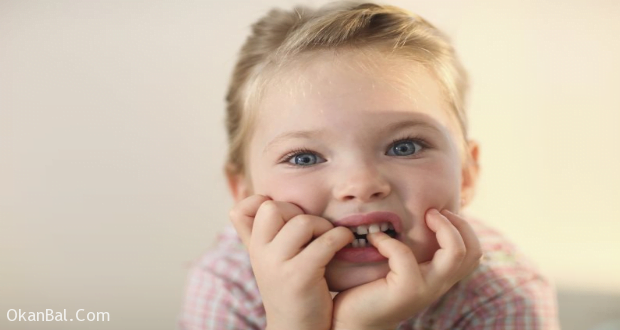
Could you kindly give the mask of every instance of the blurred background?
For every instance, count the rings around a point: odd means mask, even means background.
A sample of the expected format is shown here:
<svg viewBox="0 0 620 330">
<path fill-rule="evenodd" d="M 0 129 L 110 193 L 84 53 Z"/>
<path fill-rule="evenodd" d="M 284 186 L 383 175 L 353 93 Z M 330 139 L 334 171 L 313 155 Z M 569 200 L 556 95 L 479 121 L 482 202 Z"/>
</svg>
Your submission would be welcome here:
<svg viewBox="0 0 620 330">
<path fill-rule="evenodd" d="M 80 1 L 76 0 L 38 1 L 0 0 L 0 329 L 175 329 L 189 264 L 210 247 L 217 234 L 227 223 L 228 210 L 232 205 L 222 172 L 226 143 L 224 127 L 224 95 L 238 49 L 246 38 L 251 23 L 273 6 L 290 8 L 295 4 L 320 5 L 328 1 Z M 420 14 L 450 34 L 472 79 L 470 106 L 471 135 L 481 143 L 482 174 L 478 193 L 468 212 L 486 220 L 518 244 L 557 284 L 563 329 L 620 329 L 620 158 L 618 148 L 620 141 L 620 1 L 610 0 L 400 1 L 389 2 Z M 111 322 L 8 322 L 5 314 L 10 310 L 110 312 Z"/>
</svg>

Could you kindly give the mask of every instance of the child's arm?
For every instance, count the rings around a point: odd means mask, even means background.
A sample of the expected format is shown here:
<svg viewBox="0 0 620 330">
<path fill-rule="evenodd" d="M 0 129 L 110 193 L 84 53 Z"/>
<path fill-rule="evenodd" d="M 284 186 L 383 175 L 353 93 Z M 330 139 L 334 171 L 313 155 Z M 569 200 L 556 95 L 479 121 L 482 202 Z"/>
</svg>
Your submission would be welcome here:
<svg viewBox="0 0 620 330">
<path fill-rule="evenodd" d="M 320 217 L 304 214 L 302 210 L 292 203 L 273 201 L 267 197 L 259 195 L 253 195 L 238 203 L 231 212 L 230 217 L 238 233 L 249 252 L 252 266 L 263 301 L 266 313 L 268 329 L 294 329 L 299 330 L 308 329 L 317 330 L 331 328 L 333 302 L 324 276 L 325 268 L 336 252 L 353 240 L 353 234 L 348 228 L 340 227 L 335 228 L 329 221 Z"/>
<path fill-rule="evenodd" d="M 457 215 L 447 211 L 440 213 L 434 209 L 426 213 L 426 224 L 436 234 L 440 247 L 431 261 L 419 265 L 412 252 L 407 246 L 383 233 L 368 234 L 369 241 L 389 260 L 390 272 L 386 277 L 340 293 L 335 297 L 333 329 L 363 330 L 368 329 L 386 330 L 396 328 L 400 322 L 413 316 L 444 294 L 456 283 L 468 275 L 478 266 L 482 253 L 480 244 L 471 226 Z"/>
<path fill-rule="evenodd" d="M 483 330 L 506 329 L 543 330 L 556 330 L 560 329 L 557 311 L 556 295 L 551 284 L 541 277 L 531 279 L 497 295 L 488 299 L 474 309 L 471 314 L 467 315 L 468 321 L 463 329 L 479 329 Z"/>
</svg>

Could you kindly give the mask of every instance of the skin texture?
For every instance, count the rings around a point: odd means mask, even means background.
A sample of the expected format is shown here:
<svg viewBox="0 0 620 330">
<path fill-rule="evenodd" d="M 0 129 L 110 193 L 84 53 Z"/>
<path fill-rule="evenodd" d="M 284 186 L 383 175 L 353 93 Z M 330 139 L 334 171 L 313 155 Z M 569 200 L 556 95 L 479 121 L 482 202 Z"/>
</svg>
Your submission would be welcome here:
<svg viewBox="0 0 620 330">
<path fill-rule="evenodd" d="M 229 176 L 230 187 L 237 203 L 231 212 L 231 219 L 248 250 L 267 314 L 268 328 L 325 329 L 389 329 L 426 307 L 476 267 L 481 255 L 479 243 L 467 222 L 457 215 L 463 197 L 469 197 L 473 192 L 477 170 L 477 145 L 471 142 L 468 150 L 459 150 L 460 132 L 446 102 L 439 84 L 431 72 L 418 63 L 380 53 L 326 52 L 317 52 L 310 60 L 279 72 L 264 93 L 252 136 L 247 147 L 247 176 Z M 332 222 L 352 214 L 365 214 L 374 211 L 392 211 L 402 219 L 402 230 L 397 241 L 382 233 L 369 235 L 369 239 L 388 260 L 369 263 L 352 263 L 332 259 L 335 253 L 354 238 L 349 229 L 333 226 Z M 469 155 L 472 162 L 462 163 L 463 155 Z M 330 291 L 341 292 L 333 300 Z"/>
</svg>

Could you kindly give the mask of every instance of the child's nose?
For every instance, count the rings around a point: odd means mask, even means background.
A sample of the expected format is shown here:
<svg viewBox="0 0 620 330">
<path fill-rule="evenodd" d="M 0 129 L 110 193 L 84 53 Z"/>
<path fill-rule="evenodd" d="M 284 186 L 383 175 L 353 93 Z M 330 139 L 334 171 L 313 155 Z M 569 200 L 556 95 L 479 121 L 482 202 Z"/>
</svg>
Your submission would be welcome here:
<svg viewBox="0 0 620 330">
<path fill-rule="evenodd" d="M 391 186 L 382 173 L 374 166 L 366 164 L 344 169 L 337 175 L 336 184 L 333 189 L 334 197 L 339 200 L 344 201 L 357 199 L 363 202 L 368 202 L 385 198 L 391 191 Z"/>
</svg>

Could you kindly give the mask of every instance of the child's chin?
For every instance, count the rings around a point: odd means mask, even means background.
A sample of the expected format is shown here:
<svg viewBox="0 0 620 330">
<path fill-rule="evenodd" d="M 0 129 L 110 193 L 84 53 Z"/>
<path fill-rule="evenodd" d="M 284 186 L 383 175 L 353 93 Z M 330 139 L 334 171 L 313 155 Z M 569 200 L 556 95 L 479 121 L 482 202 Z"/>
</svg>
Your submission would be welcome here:
<svg viewBox="0 0 620 330">
<path fill-rule="evenodd" d="M 356 266 L 340 267 L 332 264 L 327 267 L 325 275 L 329 289 L 333 292 L 339 292 L 371 282 L 378 279 L 385 278 L 389 272 L 389 267 L 386 261 L 381 263 L 376 263 Z"/>
</svg>

